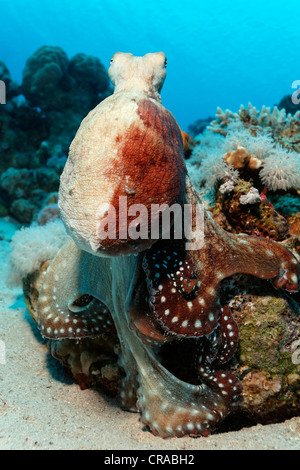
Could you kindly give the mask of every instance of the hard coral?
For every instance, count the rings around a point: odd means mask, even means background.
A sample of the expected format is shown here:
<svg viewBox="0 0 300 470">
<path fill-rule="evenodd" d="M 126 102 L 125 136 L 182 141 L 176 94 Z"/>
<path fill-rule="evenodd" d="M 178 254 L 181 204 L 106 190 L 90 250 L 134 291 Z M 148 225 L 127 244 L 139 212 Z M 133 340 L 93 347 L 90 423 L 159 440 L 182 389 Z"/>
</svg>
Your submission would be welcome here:
<svg viewBox="0 0 300 470">
<path fill-rule="evenodd" d="M 257 110 L 250 102 L 247 109 L 242 105 L 237 113 L 227 110 L 224 112 L 221 108 L 217 108 L 216 119 L 206 128 L 211 131 L 226 136 L 229 130 L 232 126 L 243 127 L 248 130 L 254 136 L 261 133 L 263 130 L 271 134 L 275 142 L 279 142 L 283 146 L 288 149 L 300 151 L 299 141 L 300 125 L 299 116 L 300 118 L 300 110 L 293 115 L 287 113 L 283 107 L 280 111 L 276 106 L 273 108 L 263 106 L 261 110 Z"/>
<path fill-rule="evenodd" d="M 38 215 L 37 219 L 37 223 L 42 226 L 46 225 L 47 224 L 51 221 L 56 221 L 54 220 L 60 219 L 60 213 L 57 202 L 53 204 L 49 204 L 44 207 Z"/>
<path fill-rule="evenodd" d="M 71 76 L 75 79 L 76 83 L 79 88 L 92 88 L 94 93 L 98 94 L 107 91 L 109 85 L 109 81 L 108 77 L 107 72 L 103 65 L 98 58 L 93 56 L 82 53 L 78 53 L 70 59 L 68 66 L 68 71 Z"/>
<path fill-rule="evenodd" d="M 4 63 L 0 62 L 0 77 L 6 84 L 8 104 L 0 107 L 0 131 L 1 135 L 0 150 L 1 154 L 0 175 L 8 171 L 1 179 L 0 192 L 6 195 L 5 210 L 24 224 L 29 224 L 43 206 L 49 192 L 58 190 L 59 177 L 63 169 L 70 144 L 82 119 L 90 109 L 110 94 L 108 74 L 98 58 L 77 53 L 70 61 L 61 47 L 51 46 L 44 46 L 39 49 L 27 60 L 24 70 L 22 87 L 16 86 L 12 81 L 8 70 Z M 14 100 L 13 97 L 21 93 L 21 88 L 24 95 L 22 100 Z"/>
<path fill-rule="evenodd" d="M 63 110 L 65 108 L 76 108 L 76 104 L 87 109 L 96 104 L 99 100 L 99 95 L 108 91 L 109 85 L 109 81 L 107 73 L 104 67 L 98 58 L 81 53 L 75 55 L 70 61 L 65 52 L 60 47 L 52 46 L 43 46 L 34 53 L 27 61 L 23 73 L 22 91 L 24 95 L 33 106 L 37 106 L 41 108 L 45 111 Z"/>
<path fill-rule="evenodd" d="M 240 121 L 244 126 L 249 128 L 254 131 L 256 127 L 267 128 L 271 129 L 283 123 L 285 124 L 294 119 L 298 119 L 299 113 L 293 117 L 289 114 L 287 116 L 285 109 L 279 110 L 276 106 L 272 108 L 264 106 L 259 110 L 250 103 L 248 105 L 248 109 L 242 105 L 236 114 L 228 109 L 224 112 L 220 107 L 217 108 L 216 119 L 212 121 L 208 129 L 212 131 L 223 135 L 227 135 L 229 125 L 234 121 Z"/>
<path fill-rule="evenodd" d="M 27 61 L 23 73 L 22 91 L 25 97 L 35 106 L 39 106 L 43 108 L 52 107 L 57 105 L 57 99 L 61 89 L 61 83 L 66 72 L 68 63 L 68 59 L 66 53 L 60 47 L 54 46 L 43 46 L 36 51 Z"/>
<path fill-rule="evenodd" d="M 57 190 L 59 183 L 59 176 L 55 170 L 53 169 L 43 167 L 33 170 L 27 168 L 21 169 L 10 168 L 3 173 L 0 178 L 0 187 L 6 192 L 10 208 L 9 209 L 11 214 L 18 220 L 25 224 L 29 224 L 35 216 L 39 213 L 39 208 L 45 203 L 48 193 Z"/>
<path fill-rule="evenodd" d="M 226 153 L 223 158 L 227 165 L 232 165 L 236 169 L 240 169 L 245 168 L 251 170 L 257 170 L 262 164 L 261 160 L 255 156 L 250 154 L 244 147 L 240 147 L 236 150 L 232 151 Z"/>
</svg>

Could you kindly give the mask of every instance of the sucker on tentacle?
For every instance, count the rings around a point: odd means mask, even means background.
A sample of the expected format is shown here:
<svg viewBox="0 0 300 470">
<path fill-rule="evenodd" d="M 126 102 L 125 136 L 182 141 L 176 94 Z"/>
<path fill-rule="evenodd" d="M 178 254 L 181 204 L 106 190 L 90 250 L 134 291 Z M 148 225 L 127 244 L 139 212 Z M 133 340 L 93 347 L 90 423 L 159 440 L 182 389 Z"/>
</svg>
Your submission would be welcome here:
<svg viewBox="0 0 300 470">
<path fill-rule="evenodd" d="M 92 256 L 78 249 L 72 239 L 67 244 L 62 247 L 48 268 L 44 283 L 39 296 L 37 308 L 38 308 L 38 324 L 42 334 L 49 339 L 54 339 L 94 337 L 99 336 L 104 333 L 114 333 L 114 326 L 109 309 L 101 299 L 97 298 L 92 294 L 95 287 L 88 287 L 90 280 L 85 277 L 88 273 L 87 267 L 94 269 L 94 276 L 97 271 L 96 267 L 97 263 L 93 263 Z M 108 267 L 108 262 L 104 259 L 102 262 L 104 269 Z M 96 291 L 97 297 L 99 297 L 99 290 Z M 66 271 L 70 274 L 68 276 L 64 275 Z"/>
<path fill-rule="evenodd" d="M 225 370 L 221 370 L 220 367 L 231 359 L 235 352 L 237 347 L 239 335 L 238 328 L 234 320 L 228 307 L 222 307 L 218 327 L 212 335 L 208 338 L 204 338 L 198 351 L 198 356 L 196 360 L 196 367 L 198 371 L 200 379 L 216 390 L 222 395 L 228 406 L 234 406 L 242 390 L 241 384 L 237 378 L 232 372 Z"/>
</svg>

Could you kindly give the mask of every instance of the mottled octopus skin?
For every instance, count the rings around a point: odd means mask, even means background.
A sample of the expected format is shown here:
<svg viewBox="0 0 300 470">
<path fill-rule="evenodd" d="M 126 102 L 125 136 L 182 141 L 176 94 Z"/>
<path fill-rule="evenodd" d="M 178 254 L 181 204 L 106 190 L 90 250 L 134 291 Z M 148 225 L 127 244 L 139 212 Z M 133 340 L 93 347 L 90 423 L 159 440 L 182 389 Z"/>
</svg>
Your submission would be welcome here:
<svg viewBox="0 0 300 470">
<path fill-rule="evenodd" d="M 220 282 L 225 278 L 238 273 L 251 274 L 262 279 L 271 279 L 275 287 L 294 291 L 298 289 L 299 265 L 295 257 L 290 252 L 280 245 L 268 239 L 253 237 L 244 234 L 234 235 L 223 230 L 213 219 L 209 212 L 204 213 L 204 245 L 200 250 L 186 251 L 182 242 L 161 240 L 145 253 L 144 268 L 146 272 L 150 297 L 150 305 L 160 325 L 168 332 L 186 337 L 198 337 L 209 334 L 218 326 L 220 306 L 218 304 L 218 294 Z M 194 205 L 202 203 L 188 178 L 186 190 L 188 201 Z"/>
<path fill-rule="evenodd" d="M 164 201 L 169 203 L 173 201 L 186 202 L 194 207 L 201 202 L 186 173 L 182 157 L 183 144 L 176 121 L 159 103 L 159 94 L 164 78 L 163 66 L 164 56 L 158 52 L 138 59 L 126 54 L 114 56 L 115 64 L 112 74 L 116 92 L 102 108 L 101 118 L 96 107 L 82 125 L 70 151 L 70 156 L 61 180 L 60 205 L 64 221 L 72 239 L 64 245 L 49 266 L 37 305 L 39 329 L 44 336 L 54 341 L 99 336 L 115 328 L 119 338 L 126 375 L 119 390 L 119 400 L 124 409 L 141 412 L 141 421 L 148 426 L 154 434 L 163 437 L 208 435 L 236 404 L 241 390 L 239 380 L 224 366 L 234 354 L 238 340 L 238 330 L 228 308 L 218 303 L 219 282 L 235 273 L 248 273 L 263 279 L 270 279 L 276 287 L 292 291 L 297 289 L 300 275 L 298 262 L 290 252 L 275 242 L 245 235 L 232 235 L 222 230 L 208 213 L 204 214 L 204 246 L 198 250 L 186 251 L 185 240 L 160 240 L 156 244 L 140 242 L 133 246 L 130 240 L 123 240 L 117 246 L 101 245 L 97 237 L 99 201 L 114 202 L 117 195 L 127 193 L 136 202 Z M 176 377 L 159 362 L 156 351 L 159 346 L 183 338 L 187 341 L 195 341 L 197 348 L 191 360 L 199 383 L 188 383 Z M 160 182 L 157 186 L 151 173 L 143 173 L 138 162 L 140 154 L 149 172 L 153 165 L 159 173 Z M 127 160 L 131 151 L 138 168 L 136 174 Z M 142 189 L 135 186 L 139 177 L 147 185 Z M 138 88 L 133 97 L 131 86 Z M 148 192 L 147 184 L 156 190 Z M 129 256 L 115 256 L 121 252 Z M 112 256 L 98 256 L 105 253 Z"/>
<path fill-rule="evenodd" d="M 183 159 L 184 146 L 180 129 L 171 113 L 162 106 L 159 102 L 140 93 L 132 91 L 113 95 L 102 102 L 84 119 L 71 145 L 68 160 L 61 178 L 59 205 L 63 219 L 69 233 L 80 247 L 95 254 L 114 256 L 141 251 L 152 245 L 157 240 L 151 240 L 150 234 L 151 220 L 151 204 L 182 204 L 184 197 L 186 168 Z M 127 198 L 127 206 L 134 208 L 134 204 L 142 204 L 148 211 L 148 221 L 141 215 L 139 223 L 142 227 L 148 222 L 149 231 L 146 239 L 130 239 L 125 228 L 136 220 L 138 213 L 126 216 L 125 210 L 119 209 L 120 198 Z M 114 239 L 102 239 L 97 236 L 104 217 L 100 209 L 104 204 L 113 206 L 116 210 L 116 231 Z"/>
<path fill-rule="evenodd" d="M 202 279 L 209 290 L 205 280 L 207 275 L 216 289 L 214 301 L 209 306 L 215 305 L 217 310 L 201 311 L 203 324 L 208 323 L 207 331 L 213 331 L 209 336 L 199 336 L 199 351 L 195 359 L 200 385 L 190 384 L 178 379 L 159 363 L 155 356 L 153 347 L 176 338 L 178 334 L 185 336 L 194 335 L 195 313 L 190 311 L 191 327 L 181 327 L 180 331 L 174 328 L 164 333 L 148 307 L 144 295 L 140 293 L 143 260 L 154 250 L 155 245 L 149 250 L 136 256 L 101 258 L 79 249 L 72 239 L 60 251 L 49 267 L 38 302 L 39 324 L 42 334 L 51 339 L 94 337 L 107 329 L 107 318 L 97 312 L 97 305 L 93 304 L 79 312 L 70 309 L 75 299 L 84 294 L 92 296 L 105 304 L 113 319 L 121 345 L 124 364 L 127 374 L 119 393 L 122 408 L 140 411 L 143 423 L 148 425 L 154 434 L 164 437 L 191 435 L 208 435 L 235 405 L 241 390 L 239 382 L 231 372 L 222 369 L 222 365 L 230 359 L 237 345 L 238 332 L 228 310 L 219 317 L 222 309 L 217 302 L 217 286 L 220 280 L 239 268 L 243 272 L 247 271 L 266 279 L 273 278 L 273 282 L 288 288 L 297 288 L 292 279 L 299 268 L 292 254 L 274 242 L 247 236 L 231 236 L 218 227 L 211 217 L 207 215 L 206 227 L 218 243 L 222 240 L 223 253 L 216 248 L 215 268 L 213 273 L 223 272 L 223 277 L 208 275 L 212 272 L 211 264 L 200 269 L 197 263 L 197 279 Z M 235 247 L 235 268 L 225 268 L 227 262 L 224 256 L 224 246 L 227 257 Z M 171 306 L 171 299 L 165 291 L 166 299 L 164 304 L 170 308 L 171 315 L 178 314 L 178 305 Z M 190 256 L 204 260 L 202 252 L 212 249 L 208 238 L 206 247 Z M 186 321 L 185 300 L 181 298 L 181 320 Z M 188 180 L 186 194 L 195 197 Z M 216 327 L 207 318 L 214 311 Z M 200 292 L 204 298 L 210 298 L 212 292 Z M 132 313 L 139 308 L 139 315 Z M 261 261 L 264 252 L 264 266 Z M 163 291 L 158 290 L 160 296 Z"/>
<path fill-rule="evenodd" d="M 149 426 L 154 434 L 164 437 L 190 435 L 208 435 L 215 426 L 219 422 L 228 414 L 230 408 L 223 396 L 204 382 L 197 385 L 189 384 L 178 379 L 160 364 L 155 357 L 152 346 L 144 343 L 130 326 L 130 308 L 136 280 L 134 273 L 139 272 L 141 266 L 143 255 L 125 257 L 101 258 L 80 250 L 71 239 L 60 251 L 49 267 L 38 303 L 39 326 L 43 335 L 50 339 L 94 337 L 100 334 L 94 330 L 97 326 L 101 332 L 105 330 L 106 320 L 95 316 L 93 308 L 82 311 L 81 322 L 67 306 L 82 293 L 95 297 L 105 304 L 111 313 L 121 344 L 124 364 L 127 374 L 119 394 L 122 407 L 132 411 L 137 410 L 141 412 L 142 421 Z M 69 272 L 69 277 L 64 276 L 64 272 Z M 146 303 L 143 308 L 148 309 Z"/>
</svg>

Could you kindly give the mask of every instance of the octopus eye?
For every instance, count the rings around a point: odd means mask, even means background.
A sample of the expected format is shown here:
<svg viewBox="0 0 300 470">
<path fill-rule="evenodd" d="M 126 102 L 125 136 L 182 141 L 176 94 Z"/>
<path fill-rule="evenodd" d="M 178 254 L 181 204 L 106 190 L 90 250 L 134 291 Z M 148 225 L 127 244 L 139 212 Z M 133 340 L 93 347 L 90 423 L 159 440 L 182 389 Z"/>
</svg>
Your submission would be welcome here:
<svg viewBox="0 0 300 470">
<path fill-rule="evenodd" d="M 113 62 L 113 57 L 110 61 L 110 66 Z"/>
<path fill-rule="evenodd" d="M 165 69 L 167 66 L 167 57 L 164 62 Z"/>
</svg>

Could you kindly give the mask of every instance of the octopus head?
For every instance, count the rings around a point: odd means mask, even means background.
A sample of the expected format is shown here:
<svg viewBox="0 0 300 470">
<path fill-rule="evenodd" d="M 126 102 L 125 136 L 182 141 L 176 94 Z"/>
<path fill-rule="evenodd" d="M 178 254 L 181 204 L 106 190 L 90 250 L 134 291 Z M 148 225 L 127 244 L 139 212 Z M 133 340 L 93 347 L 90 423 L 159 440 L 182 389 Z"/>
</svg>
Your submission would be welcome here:
<svg viewBox="0 0 300 470">
<path fill-rule="evenodd" d="M 159 94 L 166 74 L 165 67 L 166 59 L 164 53 L 154 53 L 139 57 L 118 52 L 113 57 L 109 72 L 115 87 L 114 94 L 101 102 L 82 122 L 70 147 L 69 157 L 60 180 L 59 205 L 62 218 L 69 234 L 81 249 L 97 256 L 116 256 L 144 251 L 157 241 L 157 237 L 152 236 L 150 228 L 151 224 L 159 223 L 159 213 L 153 215 L 153 205 L 167 208 L 174 204 L 184 204 L 186 170 L 183 157 L 184 148 L 182 136 L 179 126 L 171 113 L 161 105 Z"/>
<path fill-rule="evenodd" d="M 160 94 L 166 75 L 167 58 L 163 52 L 149 53 L 142 57 L 133 56 L 131 53 L 126 53 L 116 52 L 112 58 L 109 70 L 109 75 L 112 82 L 115 87 L 115 92 L 124 91 L 138 90 L 160 100 Z"/>
</svg>

